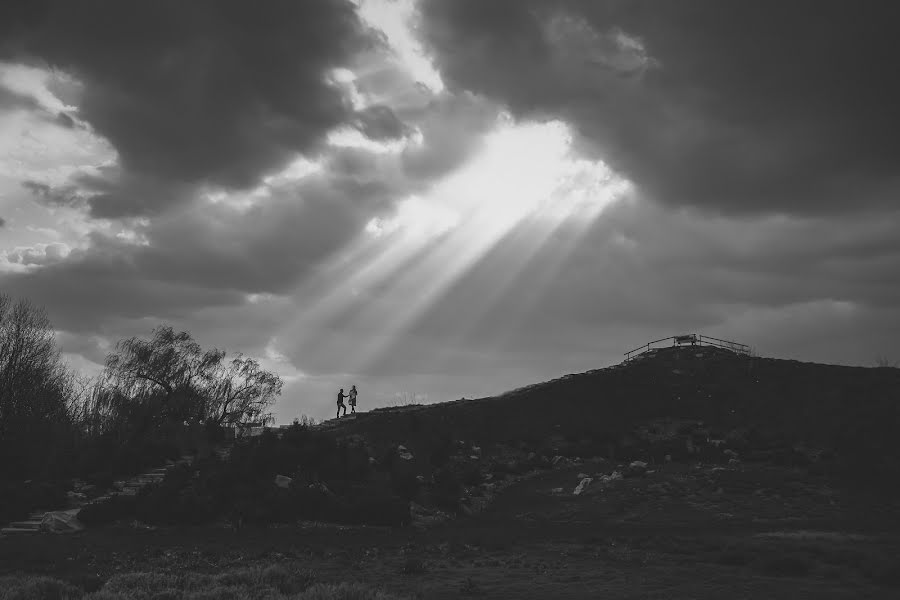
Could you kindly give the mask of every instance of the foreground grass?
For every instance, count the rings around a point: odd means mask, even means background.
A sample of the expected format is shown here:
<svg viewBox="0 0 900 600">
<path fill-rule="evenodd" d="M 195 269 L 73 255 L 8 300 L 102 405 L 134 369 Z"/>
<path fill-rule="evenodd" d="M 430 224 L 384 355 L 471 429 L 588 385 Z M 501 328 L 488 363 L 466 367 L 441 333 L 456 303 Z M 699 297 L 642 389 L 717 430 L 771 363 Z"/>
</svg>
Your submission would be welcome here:
<svg viewBox="0 0 900 600">
<path fill-rule="evenodd" d="M 400 596 L 383 592 L 373 587 L 354 583 L 325 584 L 313 582 L 313 576 L 307 572 L 292 572 L 278 565 L 260 569 L 238 570 L 215 575 L 201 574 L 132 573 L 116 575 L 104 583 L 88 581 L 76 584 L 48 577 L 14 576 L 0 578 L 0 600 L 233 600 L 248 598 L 280 600 L 403 600 Z"/>
</svg>

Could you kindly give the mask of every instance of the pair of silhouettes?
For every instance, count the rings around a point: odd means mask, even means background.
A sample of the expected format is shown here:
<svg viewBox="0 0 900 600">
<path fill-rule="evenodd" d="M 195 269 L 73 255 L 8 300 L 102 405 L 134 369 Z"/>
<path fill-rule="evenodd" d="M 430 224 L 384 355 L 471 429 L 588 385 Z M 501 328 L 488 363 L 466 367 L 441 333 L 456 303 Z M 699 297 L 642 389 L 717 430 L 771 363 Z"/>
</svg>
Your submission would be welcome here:
<svg viewBox="0 0 900 600">
<path fill-rule="evenodd" d="M 337 399 L 337 418 L 341 417 L 341 410 L 343 407 L 343 415 L 346 416 L 347 412 L 347 408 L 344 402 L 344 397 L 348 398 L 351 409 L 351 413 L 355 413 L 355 410 L 357 402 L 357 390 L 355 384 L 350 388 L 349 394 L 345 395 L 342 387 L 340 390 Z"/>
</svg>

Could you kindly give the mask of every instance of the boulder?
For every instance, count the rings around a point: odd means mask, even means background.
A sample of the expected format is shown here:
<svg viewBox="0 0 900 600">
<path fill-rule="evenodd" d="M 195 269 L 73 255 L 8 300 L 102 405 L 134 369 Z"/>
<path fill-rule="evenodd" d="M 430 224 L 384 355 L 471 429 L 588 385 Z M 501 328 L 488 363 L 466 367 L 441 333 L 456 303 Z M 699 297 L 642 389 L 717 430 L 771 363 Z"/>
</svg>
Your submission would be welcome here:
<svg viewBox="0 0 900 600">
<path fill-rule="evenodd" d="M 585 490 L 591 483 L 593 479 L 588 477 L 582 479 L 576 487 L 573 492 L 574 495 L 578 495 L 582 494 Z"/>
<path fill-rule="evenodd" d="M 84 525 L 77 519 L 77 511 L 53 511 L 45 514 L 40 524 L 40 530 L 44 532 L 56 533 L 60 534 L 65 533 L 73 533 L 84 530 Z"/>
<path fill-rule="evenodd" d="M 276 475 L 274 480 L 274 484 L 278 487 L 286 489 L 289 488 L 293 480 L 293 478 L 282 475 Z"/>
<path fill-rule="evenodd" d="M 647 471 L 647 463 L 642 461 L 632 461 L 627 468 L 624 475 L 628 477 L 637 476 L 643 476 Z"/>
<path fill-rule="evenodd" d="M 569 460 L 560 455 L 555 455 L 551 460 L 551 465 L 554 466 L 560 466 L 565 465 L 568 461 Z"/>
</svg>

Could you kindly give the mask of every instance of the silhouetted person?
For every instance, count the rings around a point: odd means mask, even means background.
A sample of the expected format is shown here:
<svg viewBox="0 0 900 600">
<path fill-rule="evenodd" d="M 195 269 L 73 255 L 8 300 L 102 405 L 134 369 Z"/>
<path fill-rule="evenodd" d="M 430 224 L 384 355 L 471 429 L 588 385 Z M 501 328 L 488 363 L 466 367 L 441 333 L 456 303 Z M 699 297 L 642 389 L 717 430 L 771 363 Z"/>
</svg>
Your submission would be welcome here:
<svg viewBox="0 0 900 600">
<path fill-rule="evenodd" d="M 355 410 L 357 402 L 357 395 L 358 393 L 355 385 L 353 385 L 349 393 L 349 402 L 351 409 L 351 413 L 355 413 Z"/>
<path fill-rule="evenodd" d="M 341 388 L 338 394 L 337 399 L 337 418 L 341 417 L 341 408 L 343 408 L 344 416 L 346 416 L 346 406 L 344 403 L 344 398 L 346 397 L 344 393 L 343 388 Z"/>
</svg>

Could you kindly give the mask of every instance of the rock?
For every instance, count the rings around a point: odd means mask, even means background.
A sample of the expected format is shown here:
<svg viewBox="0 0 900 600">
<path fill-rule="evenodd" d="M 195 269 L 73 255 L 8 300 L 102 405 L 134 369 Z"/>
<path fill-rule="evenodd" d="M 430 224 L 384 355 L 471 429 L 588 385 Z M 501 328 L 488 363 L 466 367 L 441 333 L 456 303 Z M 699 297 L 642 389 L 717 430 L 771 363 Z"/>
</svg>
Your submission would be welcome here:
<svg viewBox="0 0 900 600">
<path fill-rule="evenodd" d="M 405 446 L 401 445 L 397 447 L 397 457 L 402 460 L 408 461 L 412 461 L 415 457 L 413 455 Z"/>
<path fill-rule="evenodd" d="M 634 461 L 630 463 L 624 474 L 626 476 L 641 476 L 647 473 L 647 463 L 642 461 Z"/>
<path fill-rule="evenodd" d="M 69 501 L 74 502 L 81 502 L 86 500 L 87 496 L 83 493 L 72 491 L 68 491 L 66 494 Z"/>
<path fill-rule="evenodd" d="M 53 511 L 45 514 L 40 524 L 40 530 L 45 532 L 58 533 L 72 533 L 84 530 L 84 526 L 77 518 L 77 511 Z"/>
<path fill-rule="evenodd" d="M 423 485 L 426 483 L 426 480 L 424 476 L 422 475 L 417 475 L 416 478 L 417 482 Z"/>
<path fill-rule="evenodd" d="M 478 446 L 472 446 L 472 453 L 477 456 L 481 456 L 482 452 L 482 448 Z"/>
<path fill-rule="evenodd" d="M 740 461 L 739 460 L 735 458 L 731 458 L 730 460 L 729 458 L 728 465 L 731 466 L 735 466 L 740 465 Z"/>
<path fill-rule="evenodd" d="M 576 476 L 579 480 L 584 479 L 590 477 L 588 474 L 584 473 L 580 473 Z"/>
<path fill-rule="evenodd" d="M 724 445 L 725 445 L 726 441 L 723 439 L 712 439 L 708 442 L 712 445 L 717 448 L 719 448 Z M 726 452 L 727 454 L 727 449 Z"/>
<path fill-rule="evenodd" d="M 535 459 L 537 455 L 536 454 L 535 452 L 529 452 L 526 459 L 530 461 Z"/>
<path fill-rule="evenodd" d="M 666 454 L 664 458 L 664 460 L 667 464 L 668 463 L 672 462 L 672 455 L 670 454 Z"/>
<path fill-rule="evenodd" d="M 274 484 L 278 487 L 286 489 L 289 488 L 293 480 L 291 477 L 280 475 L 276 475 L 274 480 Z"/>
<path fill-rule="evenodd" d="M 551 488 L 551 493 L 558 494 L 562 494 L 564 490 L 562 487 Z"/>
<path fill-rule="evenodd" d="M 560 455 L 555 455 L 551 460 L 551 465 L 554 466 L 560 466 L 565 464 L 569 461 L 566 458 Z"/>
<path fill-rule="evenodd" d="M 574 495 L 579 495 L 592 483 L 592 478 L 587 477 L 582 479 L 576 487 L 573 492 Z"/>
<path fill-rule="evenodd" d="M 309 484 L 308 489 L 316 490 L 330 497 L 334 497 L 334 493 L 322 482 L 313 483 Z"/>
<path fill-rule="evenodd" d="M 729 448 L 730 449 L 725 449 L 723 453 L 727 456 L 732 457 L 730 458 L 737 459 L 739 454 L 735 451 Z"/>
</svg>

